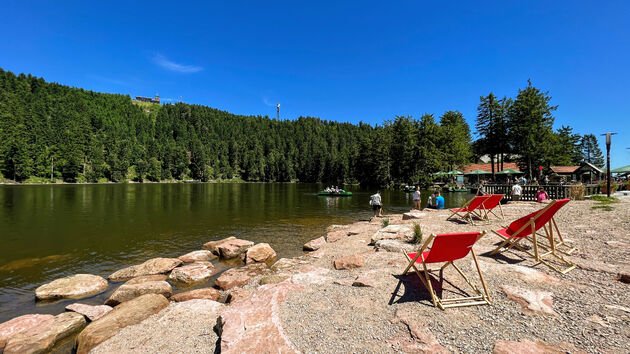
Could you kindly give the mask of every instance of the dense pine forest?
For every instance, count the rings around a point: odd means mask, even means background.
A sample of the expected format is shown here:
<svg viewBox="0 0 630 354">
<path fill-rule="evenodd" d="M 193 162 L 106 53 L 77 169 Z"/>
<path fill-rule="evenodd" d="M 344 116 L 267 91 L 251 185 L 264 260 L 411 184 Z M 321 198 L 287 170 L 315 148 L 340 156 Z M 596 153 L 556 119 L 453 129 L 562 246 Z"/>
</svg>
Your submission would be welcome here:
<svg viewBox="0 0 630 354">
<path fill-rule="evenodd" d="M 17 181 L 63 180 L 69 182 L 201 180 L 287 181 L 349 183 L 384 186 L 396 183 L 429 183 L 431 173 L 461 167 L 483 153 L 502 161 L 512 153 L 517 153 L 518 162 L 529 172 L 540 166 L 575 164 L 587 159 L 597 164 L 601 154 L 594 136 L 579 137 L 567 126 L 553 132 L 553 106 L 549 105 L 550 97 L 530 84 L 514 98 L 497 99 L 493 94 L 481 98 L 476 121 L 477 139 L 473 144 L 470 129 L 462 114 L 456 111 L 447 111 L 438 118 L 426 113 L 418 119 L 409 116 L 393 118 L 379 125 L 340 123 L 309 117 L 300 117 L 294 120 L 279 120 L 261 116 L 241 116 L 204 106 L 180 103 L 163 105 L 139 104 L 126 95 L 104 94 L 47 82 L 31 75 L 17 75 L 0 69 L 0 177 Z"/>
</svg>

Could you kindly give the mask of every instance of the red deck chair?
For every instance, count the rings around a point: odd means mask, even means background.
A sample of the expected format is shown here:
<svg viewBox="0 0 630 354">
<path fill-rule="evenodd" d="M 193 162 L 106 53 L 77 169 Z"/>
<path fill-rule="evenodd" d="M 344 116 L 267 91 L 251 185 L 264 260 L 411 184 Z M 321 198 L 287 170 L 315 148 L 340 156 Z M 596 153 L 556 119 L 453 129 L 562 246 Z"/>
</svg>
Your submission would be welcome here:
<svg viewBox="0 0 630 354">
<path fill-rule="evenodd" d="M 514 221 L 506 228 L 499 230 L 493 232 L 502 238 L 503 242 L 494 250 L 490 254 L 495 254 L 505 247 L 505 251 L 513 247 L 525 252 L 537 260 L 554 270 L 564 274 L 577 266 L 563 257 L 560 253 L 571 254 L 575 249 L 570 246 L 564 241 L 556 223 L 554 217 L 558 210 L 570 201 L 570 199 L 564 199 L 560 200 L 553 200 L 544 208 L 520 218 Z M 552 255 L 562 263 L 568 268 L 561 269 L 551 264 L 542 258 L 548 255 Z M 525 239 L 531 241 L 533 245 L 533 254 L 519 245 L 519 242 Z M 547 244 L 542 243 L 538 236 L 541 236 L 549 242 Z M 562 251 L 557 248 L 562 246 L 570 248 L 568 251 Z M 544 229 L 544 234 L 537 232 L 541 229 Z M 541 254 L 539 248 L 546 252 Z M 557 235 L 559 242 L 554 239 Z"/>
<path fill-rule="evenodd" d="M 456 209 L 450 209 L 452 213 L 447 219 L 448 220 L 456 215 L 462 219 L 468 221 L 474 225 L 473 216 L 483 220 L 485 213 L 483 210 L 483 204 L 491 195 L 482 195 L 480 196 L 476 196 L 465 203 L 462 208 Z"/>
<path fill-rule="evenodd" d="M 491 194 L 489 198 L 485 201 L 483 203 L 483 208 L 485 211 L 485 217 L 487 221 L 489 218 L 489 214 L 493 214 L 498 218 L 500 217 L 498 215 L 494 213 L 494 209 L 498 206 L 501 213 L 501 215 L 500 219 L 504 221 L 504 216 L 501 205 L 500 201 L 504 198 L 504 194 Z"/>
<path fill-rule="evenodd" d="M 473 246 L 479 239 L 485 235 L 485 232 L 474 232 L 431 235 L 417 253 L 405 253 L 406 258 L 410 261 L 403 274 L 405 276 L 411 267 L 431 294 L 434 305 L 444 310 L 444 308 L 490 304 L 490 296 L 485 281 L 481 272 Z M 432 263 L 440 263 L 446 262 L 440 269 L 440 281 L 443 281 L 443 270 L 451 264 L 478 295 L 473 296 L 445 299 L 440 299 L 437 295 L 432 286 L 427 264 Z M 453 262 L 464 257 L 471 252 L 483 289 L 483 294 L 470 280 Z M 422 264 L 424 271 L 424 278 L 416 267 L 416 263 Z M 429 251 L 425 251 L 432 240 L 433 242 L 431 249 Z"/>
</svg>

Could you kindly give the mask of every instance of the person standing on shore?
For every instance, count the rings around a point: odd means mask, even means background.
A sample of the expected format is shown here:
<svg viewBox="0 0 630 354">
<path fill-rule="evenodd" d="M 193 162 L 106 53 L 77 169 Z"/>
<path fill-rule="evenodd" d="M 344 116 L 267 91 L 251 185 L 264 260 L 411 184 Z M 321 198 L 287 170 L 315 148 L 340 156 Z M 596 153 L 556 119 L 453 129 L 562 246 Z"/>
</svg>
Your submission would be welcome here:
<svg viewBox="0 0 630 354">
<path fill-rule="evenodd" d="M 419 187 L 416 187 L 416 189 L 413 195 L 414 207 L 415 209 L 420 210 L 420 200 L 421 196 L 420 189 Z"/>
<path fill-rule="evenodd" d="M 481 181 L 480 181 L 478 189 L 476 195 L 484 195 L 486 194 L 485 189 L 485 185 L 484 187 L 485 181 L 483 180 Z"/>
<path fill-rule="evenodd" d="M 519 184 L 517 180 L 514 185 L 512 187 L 512 201 L 519 201 L 521 196 L 522 191 L 522 187 Z"/>
<path fill-rule="evenodd" d="M 374 217 L 382 217 L 382 201 L 380 193 L 380 191 L 377 191 L 376 194 L 372 195 L 370 198 L 370 202 L 369 202 L 372 207 Z"/>
</svg>

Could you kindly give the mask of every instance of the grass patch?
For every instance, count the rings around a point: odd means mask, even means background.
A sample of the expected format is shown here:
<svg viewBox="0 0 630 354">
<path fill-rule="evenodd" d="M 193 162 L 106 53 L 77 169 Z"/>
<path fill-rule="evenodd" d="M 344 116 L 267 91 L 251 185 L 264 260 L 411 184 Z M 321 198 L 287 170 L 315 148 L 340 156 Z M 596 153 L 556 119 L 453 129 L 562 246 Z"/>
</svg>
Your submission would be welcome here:
<svg viewBox="0 0 630 354">
<path fill-rule="evenodd" d="M 618 198 L 613 197 L 599 196 L 592 196 L 591 199 L 599 203 L 592 207 L 592 209 L 601 209 L 606 211 L 610 211 L 614 210 L 613 206 L 612 205 L 619 202 Z"/>
<path fill-rule="evenodd" d="M 385 218 L 387 219 L 383 219 L 382 222 L 382 226 L 383 228 L 389 226 L 390 222 L 389 218 Z"/>
<path fill-rule="evenodd" d="M 417 244 L 418 244 L 422 243 L 423 237 L 422 231 L 420 225 L 416 223 L 414 223 L 414 228 L 413 226 L 414 234 L 414 238 L 413 242 Z"/>
</svg>

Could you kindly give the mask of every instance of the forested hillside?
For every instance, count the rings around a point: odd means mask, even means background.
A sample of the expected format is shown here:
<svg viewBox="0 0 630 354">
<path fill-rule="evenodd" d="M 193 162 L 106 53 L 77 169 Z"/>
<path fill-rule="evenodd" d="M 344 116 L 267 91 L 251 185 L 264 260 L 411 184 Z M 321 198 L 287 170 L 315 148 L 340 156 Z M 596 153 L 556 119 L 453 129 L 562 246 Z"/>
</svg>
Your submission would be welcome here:
<svg viewBox="0 0 630 354">
<path fill-rule="evenodd" d="M 547 96 L 531 86 L 519 91 L 517 100 L 482 97 L 476 124 L 480 138 L 473 148 L 470 129 L 461 113 L 450 110 L 438 118 L 428 113 L 417 119 L 410 117 L 397 117 L 378 126 L 332 122 L 310 117 L 301 117 L 294 120 L 278 120 L 260 116 L 241 116 L 204 106 L 179 103 L 158 106 L 151 110 L 135 104 L 129 96 L 98 93 L 48 82 L 30 75 L 18 75 L 0 69 L 0 177 L 18 181 L 51 179 L 62 179 L 67 182 L 150 181 L 193 179 L 202 181 L 238 178 L 248 181 L 356 182 L 381 186 L 393 183 L 429 183 L 431 173 L 460 167 L 472 160 L 473 153 L 497 155 L 514 151 L 522 154 L 522 167 L 579 162 L 582 158 L 580 139 L 568 126 L 555 133 L 552 129 L 553 119 Z"/>
<path fill-rule="evenodd" d="M 164 105 L 149 113 L 133 103 L 129 96 L 97 93 L 46 82 L 40 78 L 0 70 L 0 172 L 7 178 L 22 181 L 31 177 L 50 178 L 51 174 L 66 181 L 102 181 L 192 179 L 200 180 L 241 178 L 248 181 L 298 181 L 355 182 L 387 184 L 393 181 L 408 182 L 413 178 L 464 160 L 457 158 L 450 162 L 442 159 L 438 130 L 442 128 L 428 115 L 418 122 L 410 118 L 399 118 L 383 127 L 332 122 L 310 117 L 301 117 L 293 121 L 282 121 L 259 116 L 241 116 L 203 106 L 186 104 Z M 456 118 L 445 120 L 444 126 L 460 124 L 466 131 L 460 144 L 468 151 L 470 143 L 467 125 L 459 113 L 448 113 Z M 390 138 L 387 133 L 390 129 L 399 130 L 406 138 Z"/>
</svg>

